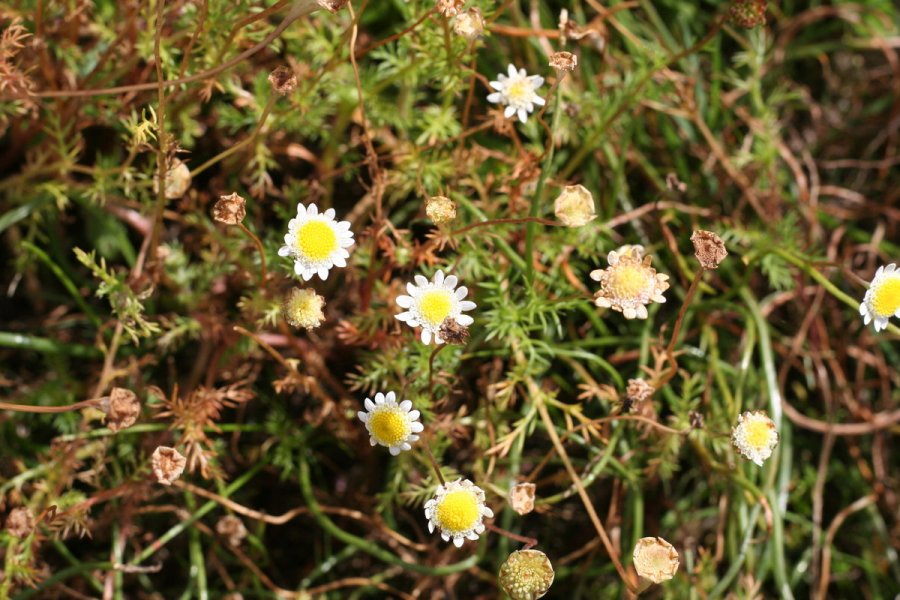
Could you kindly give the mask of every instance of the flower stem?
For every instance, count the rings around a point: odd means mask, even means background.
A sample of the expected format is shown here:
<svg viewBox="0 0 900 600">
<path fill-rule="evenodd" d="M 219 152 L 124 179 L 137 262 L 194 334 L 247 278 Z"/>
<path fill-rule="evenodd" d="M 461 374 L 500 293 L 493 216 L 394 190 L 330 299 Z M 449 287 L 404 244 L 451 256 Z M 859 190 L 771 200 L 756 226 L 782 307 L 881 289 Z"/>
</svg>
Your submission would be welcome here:
<svg viewBox="0 0 900 600">
<path fill-rule="evenodd" d="M 79 410 L 86 408 L 95 407 L 99 406 L 100 399 L 92 399 L 68 405 L 56 406 L 47 406 L 25 405 L 4 402 L 0 402 L 0 410 L 6 410 L 19 412 L 51 414 L 62 413 Z"/>
<path fill-rule="evenodd" d="M 261 263 L 260 285 L 263 290 L 265 289 L 265 285 L 267 278 L 267 271 L 264 247 L 258 237 L 254 234 L 241 222 L 237 224 L 245 234 L 249 236 L 256 246 L 260 255 Z"/>
<path fill-rule="evenodd" d="M 526 545 L 522 550 L 528 550 L 538 545 L 538 540 L 535 538 L 521 536 L 490 523 L 484 523 L 486 529 L 490 530 L 498 534 L 522 543 Z"/>
</svg>

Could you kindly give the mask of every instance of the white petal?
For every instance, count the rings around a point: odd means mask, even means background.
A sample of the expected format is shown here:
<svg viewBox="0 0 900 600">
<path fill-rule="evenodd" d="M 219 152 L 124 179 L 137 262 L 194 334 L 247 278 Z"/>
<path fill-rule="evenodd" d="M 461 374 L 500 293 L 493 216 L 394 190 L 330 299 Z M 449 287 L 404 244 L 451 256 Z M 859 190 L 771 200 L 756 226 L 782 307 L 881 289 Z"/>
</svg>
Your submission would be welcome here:
<svg viewBox="0 0 900 600">
<path fill-rule="evenodd" d="M 414 314 L 408 311 L 406 311 L 395 315 L 395 318 L 403 322 L 408 322 L 414 318 Z"/>
<path fill-rule="evenodd" d="M 417 421 L 410 424 L 410 431 L 413 433 L 421 433 L 424 429 L 424 425 Z"/>
<path fill-rule="evenodd" d="M 323 214 L 324 217 L 329 220 L 333 220 L 335 217 L 335 210 L 332 208 L 328 208 Z"/>
<path fill-rule="evenodd" d="M 865 315 L 867 314 L 868 310 L 867 306 L 865 302 L 862 302 L 859 307 L 859 311 L 860 315 Z"/>
<path fill-rule="evenodd" d="M 453 289 L 457 286 L 458 282 L 458 278 L 454 275 L 450 275 L 446 277 L 444 283 L 444 287 L 449 290 Z"/>
<path fill-rule="evenodd" d="M 434 336 L 434 340 L 436 345 L 439 345 L 444 343 L 443 339 L 439 333 L 435 333 Z"/>
<path fill-rule="evenodd" d="M 462 537 L 454 537 L 453 540 L 453 544 L 458 548 L 462 547 L 464 540 Z"/>
<path fill-rule="evenodd" d="M 318 275 L 323 281 L 327 280 L 329 269 L 327 268 L 320 268 L 318 271 Z"/>
<path fill-rule="evenodd" d="M 491 103 L 497 103 L 501 102 L 502 98 L 502 95 L 498 92 L 493 92 L 487 96 L 487 101 Z"/>
<path fill-rule="evenodd" d="M 412 402 L 409 400 L 404 400 L 399 404 L 399 408 L 405 412 L 409 412 L 412 407 Z M 394 392 L 390 392 L 388 396 L 393 401 Z"/>
<path fill-rule="evenodd" d="M 529 76 L 528 78 L 532 85 L 535 90 L 542 86 L 544 82 L 544 78 L 541 76 L 535 75 L 533 76 Z"/>
<path fill-rule="evenodd" d="M 505 118 L 509 118 L 513 116 L 516 112 L 515 108 L 511 106 L 507 106 L 505 110 L 504 111 L 504 116 Z"/>
<path fill-rule="evenodd" d="M 494 517 L 494 513 L 493 512 L 489 507 L 485 506 L 482 509 L 482 515 L 488 518 L 492 518 Z"/>
<path fill-rule="evenodd" d="M 461 311 L 467 311 L 475 309 L 477 305 L 474 302 L 470 301 L 461 301 L 459 305 Z"/>
<path fill-rule="evenodd" d="M 370 437 L 370 444 L 371 446 L 375 446 L 377 445 L 377 441 L 374 437 Z"/>
<path fill-rule="evenodd" d="M 544 99 L 539 96 L 536 95 L 532 97 L 532 101 L 533 103 L 538 105 L 539 106 L 543 106 L 547 103 Z"/>
<path fill-rule="evenodd" d="M 430 344 L 432 335 L 430 329 L 423 329 L 421 335 L 421 340 L 423 344 L 428 345 Z"/>
<path fill-rule="evenodd" d="M 459 325 L 464 326 L 470 326 L 475 321 L 471 316 L 463 314 L 459 314 L 455 319 Z"/>
<path fill-rule="evenodd" d="M 421 414 L 420 411 L 416 410 L 412 410 L 409 412 L 409 416 L 410 420 L 415 421 L 419 419 Z"/>
<path fill-rule="evenodd" d="M 346 267 L 346 261 L 344 257 L 339 256 L 335 256 L 332 260 L 334 266 L 337 267 L 342 268 Z"/>
<path fill-rule="evenodd" d="M 316 204 L 312 202 L 307 208 L 307 216 L 314 216 L 318 214 L 318 208 Z"/>
<path fill-rule="evenodd" d="M 408 293 L 409 294 L 414 297 L 415 297 L 418 291 L 418 289 L 412 282 L 406 284 L 406 288 Z"/>
<path fill-rule="evenodd" d="M 398 446 L 389 446 L 389 451 L 392 456 L 396 456 L 400 454 L 401 450 L 402 449 Z"/>
<path fill-rule="evenodd" d="M 525 123 L 527 122 L 528 118 L 528 114 L 526 110 L 524 109 L 519 109 L 517 112 L 518 118 L 520 122 Z"/>
<path fill-rule="evenodd" d="M 518 73 L 517 69 L 512 64 L 508 64 L 508 73 L 511 78 L 513 78 L 517 77 Z"/>
<path fill-rule="evenodd" d="M 368 417 L 368 413 L 363 411 L 358 411 L 358 417 L 363 423 L 367 422 Z"/>
<path fill-rule="evenodd" d="M 313 276 L 316 273 L 312 270 L 309 270 L 304 267 L 300 266 L 297 268 L 302 269 L 302 276 L 305 281 L 309 281 Z"/>
<path fill-rule="evenodd" d="M 443 286 L 444 280 L 444 274 L 442 270 L 438 270 L 435 274 L 434 279 L 434 283 L 439 287 Z"/>
<path fill-rule="evenodd" d="M 376 406 L 375 405 L 370 398 L 366 398 L 364 402 L 365 407 L 369 412 L 374 411 Z"/>
<path fill-rule="evenodd" d="M 287 246 L 282 246 L 278 251 L 278 255 L 284 257 L 288 256 L 290 253 L 290 248 Z"/>
<path fill-rule="evenodd" d="M 435 526 L 434 522 L 429 520 L 428 525 L 429 533 L 433 533 L 435 528 Z"/>
<path fill-rule="evenodd" d="M 401 295 L 396 298 L 396 304 L 402 308 L 408 309 L 412 306 L 413 302 L 413 297 L 405 295 Z"/>
<path fill-rule="evenodd" d="M 457 300 L 463 300 L 466 296 L 468 294 L 468 290 L 466 286 L 460 286 L 460 287 L 456 289 L 454 293 Z"/>
<path fill-rule="evenodd" d="M 305 217 L 307 213 L 307 209 L 306 206 L 301 203 L 299 203 L 297 207 L 297 216 L 300 217 Z M 292 220 L 290 224 L 294 224 L 296 220 Z"/>
<path fill-rule="evenodd" d="M 385 399 L 388 401 L 392 402 L 396 401 L 396 396 L 395 392 L 391 391 L 385 394 Z"/>
<path fill-rule="evenodd" d="M 414 278 L 415 281 L 418 286 L 425 286 L 429 283 L 428 281 L 424 276 L 420 275 L 415 275 Z"/>
</svg>

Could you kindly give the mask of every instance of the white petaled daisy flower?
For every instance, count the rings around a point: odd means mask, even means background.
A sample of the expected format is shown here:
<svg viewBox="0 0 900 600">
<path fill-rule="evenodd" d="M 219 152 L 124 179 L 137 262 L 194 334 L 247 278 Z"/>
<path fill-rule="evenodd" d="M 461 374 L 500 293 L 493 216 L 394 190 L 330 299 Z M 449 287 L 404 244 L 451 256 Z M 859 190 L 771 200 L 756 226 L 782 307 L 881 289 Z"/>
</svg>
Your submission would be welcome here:
<svg viewBox="0 0 900 600">
<path fill-rule="evenodd" d="M 445 277 L 443 271 L 437 270 L 432 281 L 428 281 L 423 275 L 415 275 L 415 286 L 412 282 L 407 284 L 408 295 L 397 296 L 396 303 L 405 311 L 396 315 L 397 319 L 406 323 L 412 327 L 422 326 L 421 341 L 429 345 L 433 336 L 436 345 L 444 342 L 439 332 L 442 323 L 449 318 L 465 328 L 475 322 L 472 317 L 461 313 L 474 309 L 477 305 L 473 302 L 464 300 L 468 292 L 464 285 L 457 288 L 458 278 L 452 275 Z"/>
<path fill-rule="evenodd" d="M 761 467 L 764 461 L 770 457 L 779 440 L 778 433 L 774 422 L 762 411 L 746 412 L 738 416 L 737 425 L 733 428 L 732 437 L 733 444 L 744 457 Z"/>
<path fill-rule="evenodd" d="M 376 393 L 374 400 L 366 398 L 364 402 L 366 411 L 358 411 L 358 418 L 364 423 L 370 435 L 370 442 L 372 446 L 379 444 L 389 448 L 390 454 L 396 456 L 402 451 L 407 451 L 411 449 L 411 443 L 419 439 L 418 433 L 422 432 L 424 428 L 419 421 L 420 414 L 419 410 L 412 410 L 412 401 L 406 400 L 398 403 L 394 392 Z"/>
<path fill-rule="evenodd" d="M 529 115 L 534 109 L 534 105 L 543 106 L 546 101 L 535 93 L 544 83 L 544 78 L 536 75 L 528 76 L 524 68 L 517 70 L 511 63 L 508 67 L 508 75 L 499 74 L 497 80 L 490 82 L 490 86 L 497 91 L 488 95 L 487 100 L 492 103 L 497 103 L 507 106 L 503 115 L 507 118 L 517 115 L 520 122 L 526 123 Z"/>
<path fill-rule="evenodd" d="M 452 541 L 456 547 L 461 547 L 465 539 L 476 540 L 485 529 L 483 517 L 493 518 L 494 514 L 485 504 L 485 495 L 483 490 L 466 479 L 459 479 L 438 486 L 434 497 L 425 504 L 424 508 L 430 532 L 434 532 L 435 528 L 439 529 L 443 541 Z"/>
<path fill-rule="evenodd" d="M 894 263 L 879 267 L 860 305 L 859 310 L 867 326 L 873 320 L 875 331 L 886 329 L 890 316 L 900 317 L 900 270 L 897 269 Z"/>
<path fill-rule="evenodd" d="M 595 304 L 600 307 L 606 307 L 622 313 L 626 319 L 645 319 L 649 316 L 646 306 L 652 302 L 665 303 L 663 292 L 668 289 L 668 275 L 658 273 L 651 265 L 651 256 L 642 257 L 639 246 L 628 246 L 621 252 L 611 251 L 608 255 L 609 268 L 591 271 L 590 278 L 601 283 L 601 289 L 595 293 Z"/>
<path fill-rule="evenodd" d="M 322 280 L 326 280 L 331 267 L 345 267 L 350 254 L 347 249 L 354 244 L 353 233 L 350 229 L 350 223 L 346 221 L 335 221 L 335 209 L 328 209 L 320 214 L 316 204 L 304 205 L 298 203 L 297 216 L 288 223 L 288 232 L 284 238 L 285 245 L 277 251 L 280 256 L 293 258 L 295 272 L 305 280 L 309 280 L 317 273 Z"/>
</svg>

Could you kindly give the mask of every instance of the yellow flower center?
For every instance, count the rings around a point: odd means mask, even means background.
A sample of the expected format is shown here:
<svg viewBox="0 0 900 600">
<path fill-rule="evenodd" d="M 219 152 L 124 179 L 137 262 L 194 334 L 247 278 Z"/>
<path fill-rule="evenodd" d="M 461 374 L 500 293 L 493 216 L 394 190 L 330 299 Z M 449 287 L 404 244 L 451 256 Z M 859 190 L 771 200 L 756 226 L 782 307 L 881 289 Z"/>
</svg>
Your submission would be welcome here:
<svg viewBox="0 0 900 600">
<path fill-rule="evenodd" d="M 521 103 L 527 100 L 530 96 L 531 87 L 526 80 L 517 80 L 509 84 L 506 92 L 509 99 L 514 103 Z"/>
<path fill-rule="evenodd" d="M 745 431 L 746 441 L 749 446 L 758 450 L 768 447 L 772 427 L 768 421 L 750 421 L 745 426 Z"/>
<path fill-rule="evenodd" d="M 369 420 L 374 436 L 381 442 L 388 445 L 394 445 L 406 438 L 409 433 L 409 426 L 404 416 L 400 414 L 399 409 L 380 410 L 372 414 Z"/>
<path fill-rule="evenodd" d="M 621 265 L 613 268 L 607 281 L 607 286 L 618 298 L 636 299 L 648 288 L 648 275 L 643 265 Z"/>
<path fill-rule="evenodd" d="M 465 490 L 459 490 L 448 493 L 438 505 L 435 515 L 435 519 L 442 529 L 452 533 L 461 533 L 474 527 L 480 515 L 479 505 L 476 497 L 472 492 Z"/>
<path fill-rule="evenodd" d="M 424 293 L 420 298 L 418 304 L 419 312 L 423 319 L 433 326 L 438 326 L 449 316 L 452 306 L 450 294 L 447 290 L 433 290 Z"/>
<path fill-rule="evenodd" d="M 880 317 L 889 317 L 895 314 L 900 307 L 900 277 L 890 277 L 881 283 L 873 293 L 871 305 L 876 315 Z"/>
<path fill-rule="evenodd" d="M 296 239 L 297 247 L 304 257 L 314 261 L 320 261 L 329 257 L 338 248 L 338 242 L 337 237 L 334 231 L 327 223 L 317 220 L 313 220 L 306 223 L 299 228 Z"/>
</svg>

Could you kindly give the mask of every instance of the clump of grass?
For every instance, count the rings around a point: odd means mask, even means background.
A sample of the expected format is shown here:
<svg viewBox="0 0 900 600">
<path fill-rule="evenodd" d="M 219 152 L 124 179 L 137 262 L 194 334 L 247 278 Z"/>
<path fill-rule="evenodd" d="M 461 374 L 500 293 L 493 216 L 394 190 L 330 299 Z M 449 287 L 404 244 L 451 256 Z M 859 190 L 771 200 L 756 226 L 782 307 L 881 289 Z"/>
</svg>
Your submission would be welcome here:
<svg viewBox="0 0 900 600">
<path fill-rule="evenodd" d="M 15 0 L 0 11 L 0 232 L 4 245 L 0 328 L 2 561 L 1 597 L 501 597 L 617 598 L 630 594 L 677 598 L 888 597 L 898 589 L 897 488 L 890 446 L 897 429 L 898 258 L 896 72 L 897 7 L 878 1 L 828 6 L 741 0 L 720 5 L 676 2 L 490 2 L 486 0 L 150 2 L 53 3 Z"/>
</svg>

